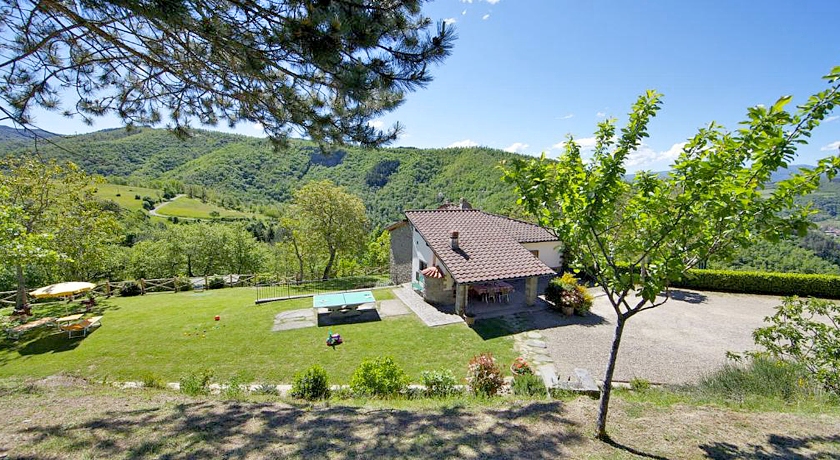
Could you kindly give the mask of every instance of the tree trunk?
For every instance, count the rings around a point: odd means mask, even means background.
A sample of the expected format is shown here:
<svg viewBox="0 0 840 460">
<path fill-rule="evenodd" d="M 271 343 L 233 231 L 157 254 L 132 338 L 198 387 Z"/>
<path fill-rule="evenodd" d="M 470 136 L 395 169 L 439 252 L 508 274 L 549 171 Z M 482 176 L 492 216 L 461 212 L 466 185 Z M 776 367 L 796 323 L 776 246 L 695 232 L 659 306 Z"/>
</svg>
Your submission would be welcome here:
<svg viewBox="0 0 840 460">
<path fill-rule="evenodd" d="M 604 440 L 608 439 L 606 431 L 606 426 L 609 402 L 612 386 L 612 380 L 615 368 L 621 339 L 625 322 L 625 320 L 618 315 L 615 332 L 609 359 L 608 365 L 604 379 L 603 388 L 600 401 L 599 412 L 597 423 L 597 438 Z"/>
<path fill-rule="evenodd" d="M 330 250 L 330 253 L 328 262 L 324 270 L 322 279 L 327 280 L 329 277 L 329 275 L 335 260 L 335 254 L 336 256 L 335 250 Z"/>
<path fill-rule="evenodd" d="M 191 256 L 189 255 L 187 255 L 187 263 L 188 267 L 187 268 L 188 274 L 190 277 L 194 276 L 192 269 L 191 260 Z"/>
<path fill-rule="evenodd" d="M 22 264 L 18 264 L 16 268 L 17 270 L 18 285 L 15 311 L 19 313 L 31 314 L 31 311 L 28 305 L 27 298 L 27 292 L 24 273 Z"/>
</svg>

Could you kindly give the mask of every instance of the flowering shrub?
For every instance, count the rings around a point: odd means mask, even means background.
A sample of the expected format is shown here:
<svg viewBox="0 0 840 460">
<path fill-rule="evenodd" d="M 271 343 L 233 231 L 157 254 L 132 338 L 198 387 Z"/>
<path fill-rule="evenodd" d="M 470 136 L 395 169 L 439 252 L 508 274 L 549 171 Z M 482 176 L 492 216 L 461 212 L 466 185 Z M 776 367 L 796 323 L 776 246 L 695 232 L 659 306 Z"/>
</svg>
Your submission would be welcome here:
<svg viewBox="0 0 840 460">
<path fill-rule="evenodd" d="M 575 314 L 584 315 L 589 311 L 592 305 L 593 298 L 579 282 L 575 276 L 568 272 L 563 274 L 560 278 L 555 278 L 551 280 L 545 292 L 546 299 L 553 304 L 555 309 L 559 309 L 563 307 L 570 307 L 574 309 Z"/>
<path fill-rule="evenodd" d="M 510 368 L 514 376 L 519 375 L 525 375 L 532 374 L 533 370 L 524 358 L 520 357 L 515 359 Z"/>
<path fill-rule="evenodd" d="M 468 375 L 467 380 L 472 390 L 475 394 L 489 396 L 496 395 L 504 383 L 501 370 L 490 353 L 484 353 L 472 358 L 469 364 Z"/>
</svg>

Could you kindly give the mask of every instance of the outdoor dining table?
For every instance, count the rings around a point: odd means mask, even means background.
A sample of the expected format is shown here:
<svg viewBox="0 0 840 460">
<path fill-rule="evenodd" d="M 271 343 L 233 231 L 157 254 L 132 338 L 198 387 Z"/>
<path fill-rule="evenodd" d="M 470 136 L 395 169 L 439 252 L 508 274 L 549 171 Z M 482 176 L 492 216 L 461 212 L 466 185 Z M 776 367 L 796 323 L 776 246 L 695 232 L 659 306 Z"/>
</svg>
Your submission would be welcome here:
<svg viewBox="0 0 840 460">
<path fill-rule="evenodd" d="M 493 281 L 489 282 L 472 284 L 471 288 L 475 291 L 477 295 L 482 296 L 486 302 L 490 297 L 495 298 L 498 294 L 506 295 L 515 290 L 513 286 L 503 281 Z"/>
<path fill-rule="evenodd" d="M 80 319 L 85 315 L 82 314 L 75 314 L 67 316 L 61 317 L 55 320 L 56 323 L 60 325 L 60 324 L 68 322 L 72 322 L 76 321 Z"/>
</svg>

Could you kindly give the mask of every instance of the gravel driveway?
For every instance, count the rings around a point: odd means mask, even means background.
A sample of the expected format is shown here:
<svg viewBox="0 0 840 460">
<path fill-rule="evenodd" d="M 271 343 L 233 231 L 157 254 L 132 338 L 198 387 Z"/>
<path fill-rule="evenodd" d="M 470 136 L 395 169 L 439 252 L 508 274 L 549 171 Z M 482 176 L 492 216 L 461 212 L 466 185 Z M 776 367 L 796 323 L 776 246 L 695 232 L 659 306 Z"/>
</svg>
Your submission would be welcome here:
<svg viewBox="0 0 840 460">
<path fill-rule="evenodd" d="M 775 312 L 775 307 L 781 303 L 780 297 L 679 290 L 671 300 L 658 308 L 640 313 L 630 319 L 625 326 L 614 380 L 625 381 L 638 377 L 657 383 L 689 383 L 726 362 L 726 351 L 740 352 L 755 348 L 751 335 L 753 330 L 763 325 L 763 319 Z M 533 315 L 532 320 L 545 338 L 550 354 L 554 361 L 559 379 L 564 380 L 577 367 L 588 369 L 596 380 L 603 380 L 615 325 L 615 314 L 607 298 L 602 294 L 596 297 L 590 318 L 559 318 L 557 313 L 546 311 Z"/>
</svg>

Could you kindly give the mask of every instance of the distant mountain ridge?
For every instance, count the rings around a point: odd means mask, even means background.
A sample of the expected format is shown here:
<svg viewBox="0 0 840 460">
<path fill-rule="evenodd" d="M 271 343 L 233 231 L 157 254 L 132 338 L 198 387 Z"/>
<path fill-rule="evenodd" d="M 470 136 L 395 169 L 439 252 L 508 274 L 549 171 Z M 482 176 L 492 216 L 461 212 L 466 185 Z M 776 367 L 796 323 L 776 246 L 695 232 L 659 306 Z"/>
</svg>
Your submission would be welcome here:
<svg viewBox="0 0 840 460">
<path fill-rule="evenodd" d="M 202 185 L 242 199 L 263 202 L 287 202 L 295 189 L 307 181 L 328 179 L 347 188 L 365 201 L 372 223 L 380 225 L 402 218 L 403 209 L 429 207 L 445 201 L 465 197 L 477 207 L 493 212 L 511 212 L 515 207 L 515 193 L 511 186 L 501 181 L 500 161 L 521 156 L 490 148 L 463 148 L 441 149 L 398 148 L 365 149 L 354 147 L 336 147 L 325 152 L 311 142 L 292 139 L 287 147 L 276 151 L 267 139 L 196 129 L 190 138 L 182 139 L 163 129 L 140 128 L 135 130 L 115 129 L 54 139 L 61 148 L 49 144 L 38 147 L 42 155 L 72 161 L 90 173 L 138 181 L 175 179 L 188 184 Z M 0 141 L 0 154 L 27 155 L 32 147 Z"/>
<path fill-rule="evenodd" d="M 0 125 L 0 143 L 31 141 L 34 139 L 47 139 L 61 136 L 61 135 L 38 129 L 19 129 L 3 125 Z"/>
</svg>

